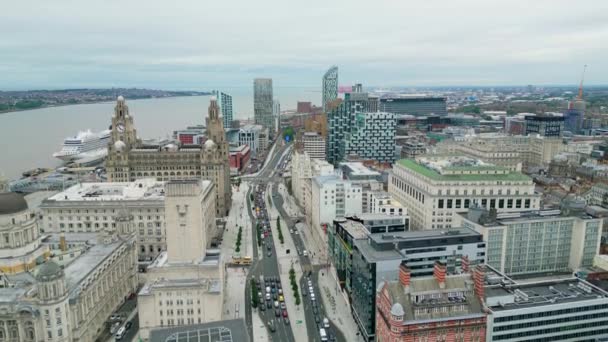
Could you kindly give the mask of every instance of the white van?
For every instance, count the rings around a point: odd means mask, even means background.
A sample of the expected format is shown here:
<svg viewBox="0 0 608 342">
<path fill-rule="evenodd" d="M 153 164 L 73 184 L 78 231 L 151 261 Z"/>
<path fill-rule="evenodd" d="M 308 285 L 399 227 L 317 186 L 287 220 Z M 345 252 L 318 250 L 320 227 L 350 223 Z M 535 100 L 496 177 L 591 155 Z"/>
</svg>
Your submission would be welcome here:
<svg viewBox="0 0 608 342">
<path fill-rule="evenodd" d="M 326 332 L 324 328 L 322 328 L 320 329 L 320 333 L 321 341 L 323 341 L 324 342 L 328 340 L 327 337 L 327 336 Z"/>
<path fill-rule="evenodd" d="M 126 333 L 126 329 L 123 325 L 117 332 L 115 335 L 115 340 L 121 340 L 124 336 Z"/>
</svg>

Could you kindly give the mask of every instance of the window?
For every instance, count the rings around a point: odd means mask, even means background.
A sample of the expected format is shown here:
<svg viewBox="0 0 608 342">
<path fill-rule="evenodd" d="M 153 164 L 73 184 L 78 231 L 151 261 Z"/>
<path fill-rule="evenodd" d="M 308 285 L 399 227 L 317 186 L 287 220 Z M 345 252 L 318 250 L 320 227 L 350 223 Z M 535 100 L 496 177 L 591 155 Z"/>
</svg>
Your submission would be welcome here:
<svg viewBox="0 0 608 342">
<path fill-rule="evenodd" d="M 447 202 L 447 208 L 450 209 L 452 208 L 452 199 L 448 199 Z"/>
</svg>

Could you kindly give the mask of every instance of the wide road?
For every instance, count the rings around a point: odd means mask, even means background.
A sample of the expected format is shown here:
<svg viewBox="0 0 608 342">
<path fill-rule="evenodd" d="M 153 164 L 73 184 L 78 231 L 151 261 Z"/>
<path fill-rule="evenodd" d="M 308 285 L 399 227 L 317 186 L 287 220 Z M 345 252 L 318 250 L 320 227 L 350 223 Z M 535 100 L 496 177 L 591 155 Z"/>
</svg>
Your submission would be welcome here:
<svg viewBox="0 0 608 342">
<path fill-rule="evenodd" d="M 260 275 L 267 277 L 273 277 L 280 278 L 278 263 L 273 241 L 274 236 L 271 233 L 262 243 L 263 248 L 258 252 L 258 241 L 259 237 L 255 228 L 256 224 L 258 220 L 251 209 L 255 206 L 260 208 L 260 212 L 265 219 L 259 221 L 271 221 L 267 213 L 262 195 L 256 191 L 259 186 L 260 191 L 265 191 L 268 180 L 281 161 L 281 157 L 290 145 L 283 145 L 280 141 L 281 146 L 276 146 L 274 153 L 270 158 L 272 158 L 262 170 L 255 176 L 243 176 L 241 180 L 251 182 L 250 192 L 247 196 L 247 204 L 249 207 L 249 214 L 254 228 L 252 230 L 252 239 L 254 251 L 253 256 L 253 263 L 250 271 L 247 277 L 247 285 L 245 289 L 246 322 L 250 331 L 250 336 L 253 336 L 252 318 L 251 314 L 259 314 L 267 328 L 268 322 L 273 321 L 277 331 L 273 333 L 269 331 L 269 335 L 272 340 L 279 341 L 296 342 L 290 325 L 285 323 L 282 317 L 275 317 L 275 311 L 274 307 L 262 310 L 260 306 L 267 303 L 265 299 L 261 301 L 257 309 L 252 310 L 251 303 L 251 279 L 260 279 Z M 258 290 L 265 296 L 264 283 Z M 250 194 L 254 194 L 255 203 L 251 203 Z M 289 284 L 282 284 L 283 289 L 289 289 Z M 270 245 L 270 256 L 268 256 L 268 252 L 267 245 Z"/>
</svg>

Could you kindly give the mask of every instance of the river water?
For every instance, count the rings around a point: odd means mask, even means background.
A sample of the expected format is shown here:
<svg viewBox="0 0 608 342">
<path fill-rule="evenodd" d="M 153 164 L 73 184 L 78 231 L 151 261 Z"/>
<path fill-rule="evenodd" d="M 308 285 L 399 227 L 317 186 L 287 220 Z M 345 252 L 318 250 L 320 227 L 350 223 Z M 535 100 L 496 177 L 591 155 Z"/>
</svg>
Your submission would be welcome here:
<svg viewBox="0 0 608 342">
<path fill-rule="evenodd" d="M 24 170 L 39 167 L 50 167 L 59 166 L 61 162 L 51 156 L 60 149 L 65 137 L 75 135 L 78 131 L 88 129 L 98 131 L 108 128 L 111 123 L 111 116 L 113 112 L 114 102 L 90 104 L 45 108 L 33 110 L 0 114 L 0 174 L 10 179 L 18 178 Z M 170 137 L 173 131 L 188 126 L 204 123 L 209 103 L 209 96 L 199 96 L 136 100 L 127 100 L 139 136 L 144 139 Z M 312 101 L 316 106 L 320 104 L 320 92 L 314 88 L 275 88 L 275 96 L 281 103 L 281 109 L 295 109 L 298 101 Z M 223 90 L 233 96 L 233 106 L 236 119 L 253 118 L 253 91 L 249 88 Z"/>
</svg>

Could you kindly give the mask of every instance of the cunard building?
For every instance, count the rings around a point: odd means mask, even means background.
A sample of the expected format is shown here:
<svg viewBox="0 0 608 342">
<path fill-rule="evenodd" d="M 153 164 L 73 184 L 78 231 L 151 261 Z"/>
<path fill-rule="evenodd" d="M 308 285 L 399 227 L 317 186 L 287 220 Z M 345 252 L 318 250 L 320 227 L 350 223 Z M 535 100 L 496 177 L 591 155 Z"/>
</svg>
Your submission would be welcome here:
<svg viewBox="0 0 608 342">
<path fill-rule="evenodd" d="M 215 185 L 217 207 L 216 216 L 225 216 L 230 208 L 231 202 L 230 172 L 228 143 L 225 136 L 222 120 L 219 116 L 219 109 L 216 98 L 212 97 L 208 112 L 207 125 L 207 141 L 202 145 L 144 145 L 137 136 L 135 127 L 124 98 L 119 95 L 112 119 L 112 127 L 111 140 L 108 147 L 108 157 L 105 163 L 109 182 L 127 182 L 146 177 L 154 177 L 160 181 L 187 179 L 200 179 L 211 180 Z"/>
</svg>

